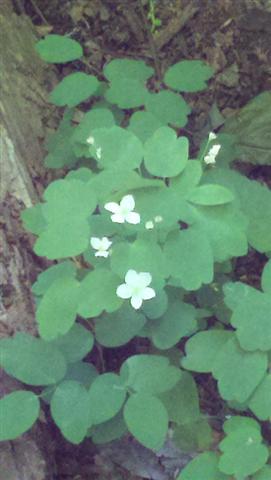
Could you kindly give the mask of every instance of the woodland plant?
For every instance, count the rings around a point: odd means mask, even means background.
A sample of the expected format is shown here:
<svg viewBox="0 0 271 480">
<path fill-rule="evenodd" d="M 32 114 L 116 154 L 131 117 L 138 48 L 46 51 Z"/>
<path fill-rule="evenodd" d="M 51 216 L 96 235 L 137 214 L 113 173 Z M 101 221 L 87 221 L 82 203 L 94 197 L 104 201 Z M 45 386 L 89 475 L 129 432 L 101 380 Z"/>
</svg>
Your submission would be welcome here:
<svg viewBox="0 0 271 480">
<path fill-rule="evenodd" d="M 29 386 L 27 390 L 18 390 L 0 399 L 1 440 L 14 439 L 29 429 L 39 417 L 40 402 L 48 403 L 52 418 L 67 440 L 77 445 L 88 436 L 97 444 L 111 441 L 129 433 L 147 448 L 159 452 L 168 437 L 183 451 L 196 452 L 195 457 L 179 474 L 178 480 L 267 480 L 271 478 L 270 445 L 262 430 L 263 421 L 269 428 L 271 415 L 271 376 L 269 370 L 271 343 L 271 240 L 270 190 L 230 168 L 228 159 L 229 151 L 223 135 L 210 133 L 196 158 L 189 158 L 189 139 L 178 132 L 185 127 L 191 108 L 179 92 L 197 92 L 205 89 L 214 71 L 200 60 L 183 60 L 168 68 L 158 89 L 153 69 L 140 60 L 114 59 L 103 67 L 103 79 L 77 71 L 66 76 L 50 94 L 50 101 L 63 109 L 63 118 L 57 131 L 47 141 L 46 167 L 66 171 L 63 178 L 52 182 L 46 189 L 41 202 L 23 212 L 22 218 L 26 229 L 37 236 L 33 252 L 55 262 L 33 283 L 39 339 L 23 332 L 0 341 L 1 366 L 9 374 Z M 50 34 L 36 44 L 39 55 L 49 63 L 65 63 L 81 58 L 82 47 L 73 39 Z M 236 280 L 233 267 L 235 258 L 246 255 L 252 249 L 267 255 L 260 288 Z M 140 352 L 124 358 L 121 366 L 92 363 L 89 355 L 93 348 L 100 352 L 141 344 Z M 204 402 L 204 386 L 207 380 L 217 382 L 219 405 L 213 405 L 213 415 L 208 415 Z M 221 428 L 212 422 L 213 416 L 221 422 Z"/>
</svg>

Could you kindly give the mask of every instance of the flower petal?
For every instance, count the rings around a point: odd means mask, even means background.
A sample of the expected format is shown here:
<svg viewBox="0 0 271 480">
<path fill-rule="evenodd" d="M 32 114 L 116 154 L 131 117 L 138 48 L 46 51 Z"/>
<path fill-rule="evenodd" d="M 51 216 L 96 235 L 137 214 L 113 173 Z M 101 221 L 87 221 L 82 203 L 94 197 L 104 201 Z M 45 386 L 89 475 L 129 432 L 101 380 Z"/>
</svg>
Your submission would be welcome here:
<svg viewBox="0 0 271 480">
<path fill-rule="evenodd" d="M 104 207 L 105 209 L 113 213 L 118 213 L 120 210 L 120 205 L 115 202 L 109 202 L 104 205 Z"/>
<path fill-rule="evenodd" d="M 139 224 L 140 222 L 140 215 L 138 213 L 134 212 L 130 212 L 125 215 L 125 219 L 127 222 L 128 223 L 135 224 Z"/>
<path fill-rule="evenodd" d="M 95 253 L 95 257 L 102 257 L 107 258 L 109 254 L 109 251 L 98 251 Z"/>
<path fill-rule="evenodd" d="M 108 250 L 111 245 L 112 245 L 112 241 L 110 241 L 107 237 L 103 237 L 101 240 L 101 248 L 104 250 Z"/>
<path fill-rule="evenodd" d="M 142 297 L 138 295 L 133 295 L 131 299 L 131 304 L 134 309 L 139 309 L 141 307 L 142 303 Z"/>
<path fill-rule="evenodd" d="M 139 280 L 139 276 L 137 272 L 135 270 L 129 269 L 131 270 L 128 270 L 125 276 L 125 280 L 126 284 L 130 286 L 131 287 L 138 287 L 140 284 Z"/>
<path fill-rule="evenodd" d="M 125 221 L 125 217 L 120 213 L 116 213 L 112 215 L 111 214 L 111 218 L 112 222 L 119 223 L 124 223 Z"/>
<path fill-rule="evenodd" d="M 141 272 L 138 274 L 139 278 L 139 283 L 142 288 L 144 288 L 148 286 L 151 282 L 152 281 L 152 277 L 150 273 L 148 272 Z"/>
<path fill-rule="evenodd" d="M 120 203 L 121 210 L 122 209 L 124 209 L 128 211 L 132 211 L 134 209 L 135 205 L 135 201 L 133 196 L 131 195 L 127 195 L 123 197 Z"/>
<path fill-rule="evenodd" d="M 144 300 L 148 300 L 155 297 L 156 295 L 156 293 L 153 288 L 147 287 L 141 292 L 142 299 Z"/>
<path fill-rule="evenodd" d="M 119 285 L 116 291 L 117 296 L 123 299 L 127 299 L 131 297 L 132 295 L 132 289 L 126 284 L 123 284 Z"/>
<path fill-rule="evenodd" d="M 91 237 L 90 242 L 91 246 L 95 249 L 98 250 L 100 248 L 101 244 L 101 239 L 96 237 Z"/>
</svg>

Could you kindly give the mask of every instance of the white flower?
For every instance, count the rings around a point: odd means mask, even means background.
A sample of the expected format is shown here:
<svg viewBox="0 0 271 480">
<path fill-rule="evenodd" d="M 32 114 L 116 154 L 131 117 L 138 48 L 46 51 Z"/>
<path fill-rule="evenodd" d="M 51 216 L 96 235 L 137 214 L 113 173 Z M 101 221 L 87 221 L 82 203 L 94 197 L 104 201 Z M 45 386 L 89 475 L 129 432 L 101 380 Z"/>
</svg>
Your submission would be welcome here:
<svg viewBox="0 0 271 480">
<path fill-rule="evenodd" d="M 101 150 L 102 152 L 101 147 L 100 147 L 96 149 L 96 154 L 98 159 L 101 159 Z"/>
<path fill-rule="evenodd" d="M 157 216 L 155 216 L 154 221 L 157 223 L 159 223 L 163 221 L 163 217 L 159 215 Z"/>
<path fill-rule="evenodd" d="M 94 137 L 90 136 L 89 136 L 86 141 L 88 144 L 93 145 L 94 145 L 95 139 L 94 141 Z"/>
<path fill-rule="evenodd" d="M 105 203 L 104 208 L 114 214 L 110 216 L 112 221 L 118 223 L 123 223 L 126 221 L 127 223 L 136 224 L 140 223 L 140 215 L 133 211 L 135 207 L 135 203 L 133 195 L 125 195 L 120 202 L 120 204 L 113 202 Z"/>
<path fill-rule="evenodd" d="M 154 228 L 154 224 L 153 221 L 150 220 L 145 223 L 145 228 L 149 230 L 149 229 L 153 229 Z"/>
<path fill-rule="evenodd" d="M 217 136 L 214 132 L 210 132 L 209 134 L 208 141 L 211 141 L 217 138 Z"/>
<path fill-rule="evenodd" d="M 100 238 L 102 239 L 95 237 L 91 237 L 90 242 L 91 246 L 96 250 L 97 250 L 95 254 L 96 257 L 103 257 L 107 258 L 109 254 L 109 252 L 108 250 L 112 244 L 112 242 L 106 237 Z"/>
<path fill-rule="evenodd" d="M 208 153 L 204 158 L 204 162 L 207 164 L 215 164 L 216 162 L 216 157 L 219 151 L 220 151 L 221 145 L 217 144 L 216 144 L 212 146 Z"/>
<path fill-rule="evenodd" d="M 148 300 L 156 296 L 154 289 L 147 286 L 152 282 L 152 277 L 150 273 L 146 272 L 142 272 L 138 273 L 134 270 L 128 270 L 125 276 L 125 283 L 118 286 L 116 293 L 120 298 L 125 299 L 131 298 L 131 304 L 134 309 L 138 309 L 142 306 L 143 300 Z"/>
</svg>

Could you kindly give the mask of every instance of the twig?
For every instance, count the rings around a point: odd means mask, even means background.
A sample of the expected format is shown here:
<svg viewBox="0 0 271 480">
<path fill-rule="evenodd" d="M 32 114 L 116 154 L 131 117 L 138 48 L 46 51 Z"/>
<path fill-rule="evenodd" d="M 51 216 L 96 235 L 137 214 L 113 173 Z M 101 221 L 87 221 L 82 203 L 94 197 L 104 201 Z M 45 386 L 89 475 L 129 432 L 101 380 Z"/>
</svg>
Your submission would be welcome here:
<svg viewBox="0 0 271 480">
<path fill-rule="evenodd" d="M 42 20 L 46 25 L 49 25 L 49 23 L 36 3 L 35 0 L 30 0 L 31 3 L 34 9 L 37 14 Z"/>
<path fill-rule="evenodd" d="M 148 38 L 150 49 L 153 57 L 156 74 L 157 77 L 159 81 L 162 81 L 162 77 L 159 59 L 157 50 L 156 45 L 147 20 L 145 12 L 143 7 L 142 0 L 138 0 L 138 3 L 142 18 L 143 22 Z"/>
</svg>

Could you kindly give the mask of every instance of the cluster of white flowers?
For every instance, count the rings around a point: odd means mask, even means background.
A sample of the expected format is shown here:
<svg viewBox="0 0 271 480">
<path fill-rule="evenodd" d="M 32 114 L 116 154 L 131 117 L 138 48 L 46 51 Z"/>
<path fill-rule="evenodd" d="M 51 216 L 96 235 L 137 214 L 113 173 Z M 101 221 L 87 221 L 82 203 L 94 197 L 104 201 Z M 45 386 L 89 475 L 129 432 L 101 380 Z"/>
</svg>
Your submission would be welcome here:
<svg viewBox="0 0 271 480">
<path fill-rule="evenodd" d="M 160 216 L 155 216 L 153 220 L 150 220 L 145 223 L 145 228 L 149 230 L 154 228 L 155 224 L 155 223 L 159 223 L 163 221 L 163 217 L 159 215 Z"/>
<path fill-rule="evenodd" d="M 216 158 L 221 148 L 221 145 L 219 144 L 214 144 L 210 149 L 207 154 L 207 155 L 204 156 L 204 160 L 205 164 L 210 165 L 214 165 L 216 162 Z M 215 133 L 210 131 L 208 139 L 208 143 L 216 139 L 217 137 Z"/>
</svg>

